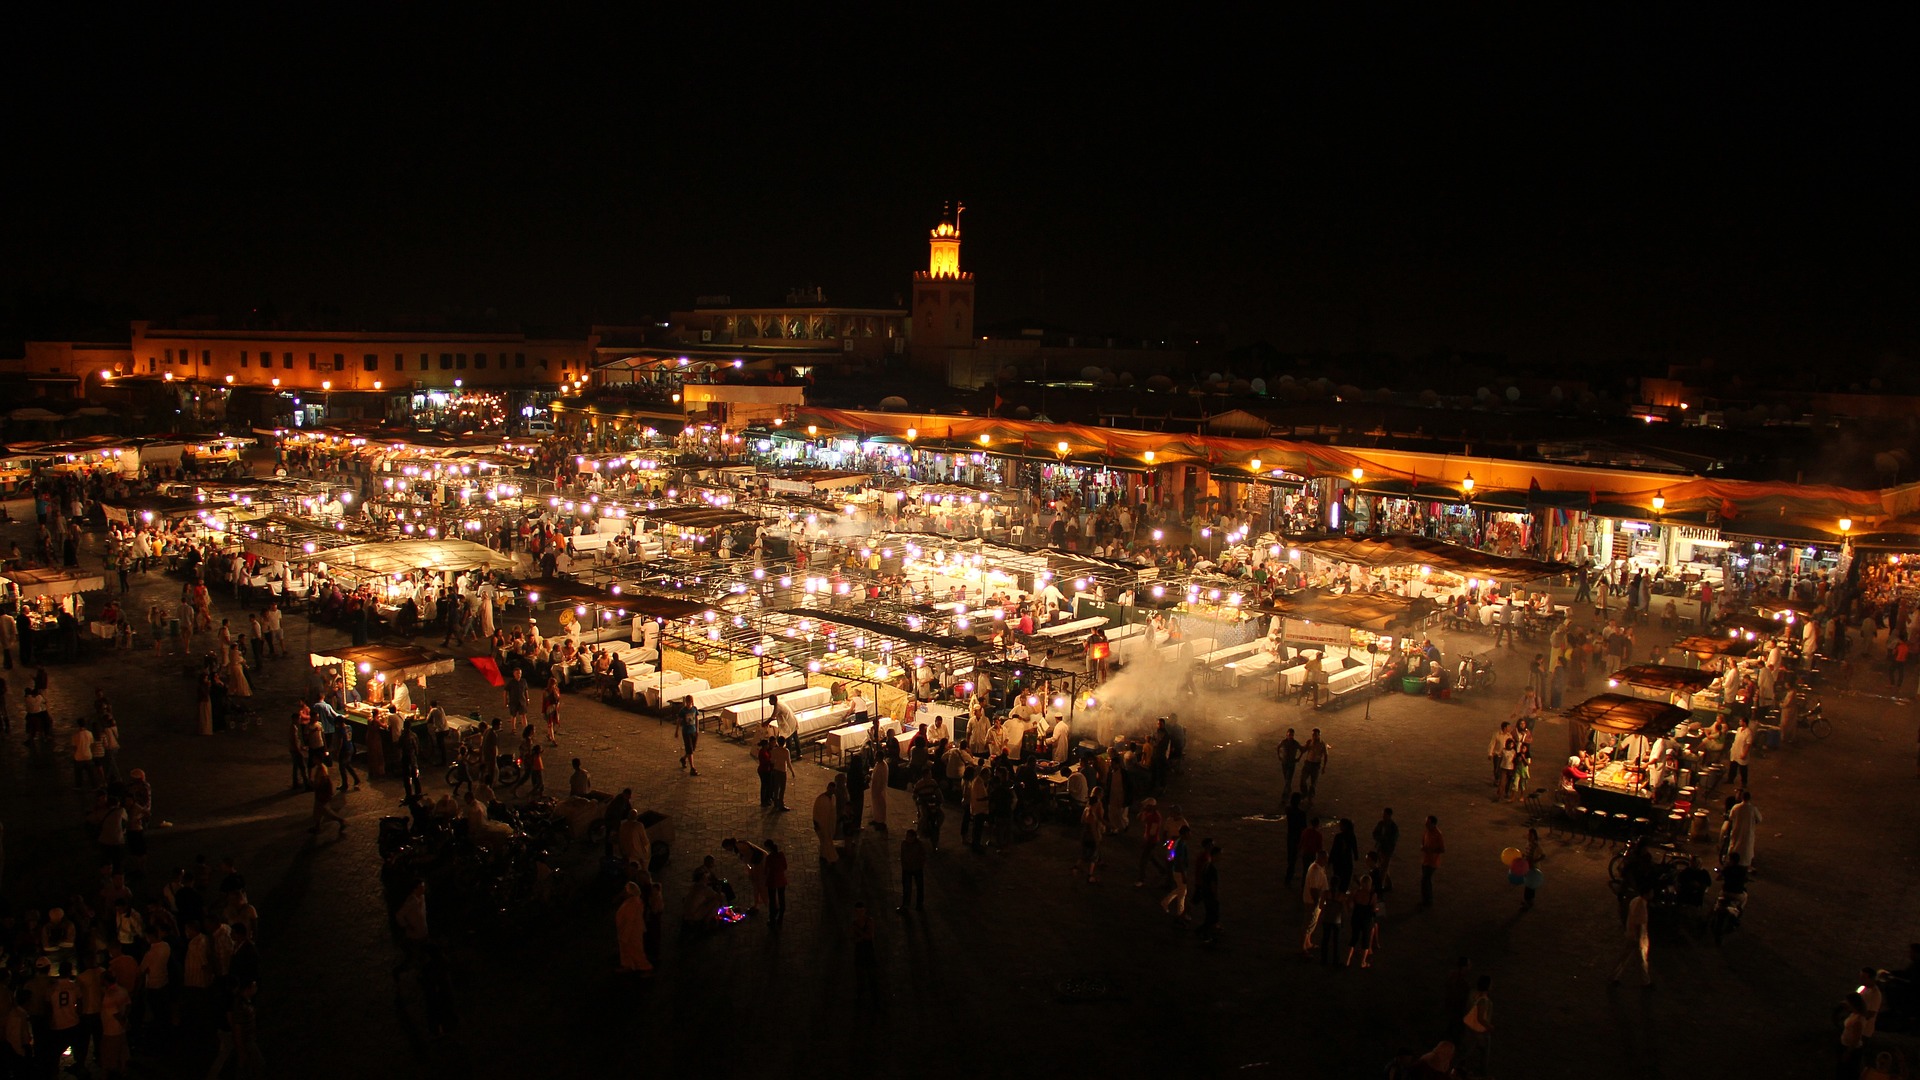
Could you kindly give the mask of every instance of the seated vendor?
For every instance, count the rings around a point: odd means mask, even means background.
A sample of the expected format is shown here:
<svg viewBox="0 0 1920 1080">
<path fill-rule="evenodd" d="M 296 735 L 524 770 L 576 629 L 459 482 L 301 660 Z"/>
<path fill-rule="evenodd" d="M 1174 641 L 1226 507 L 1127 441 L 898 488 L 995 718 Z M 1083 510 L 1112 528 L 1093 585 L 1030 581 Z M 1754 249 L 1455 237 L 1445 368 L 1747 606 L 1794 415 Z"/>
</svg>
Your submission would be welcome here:
<svg viewBox="0 0 1920 1080">
<path fill-rule="evenodd" d="M 1563 789 L 1571 791 L 1575 784 L 1591 779 L 1591 772 L 1583 759 L 1584 755 L 1570 756 L 1561 773 Z"/>
</svg>

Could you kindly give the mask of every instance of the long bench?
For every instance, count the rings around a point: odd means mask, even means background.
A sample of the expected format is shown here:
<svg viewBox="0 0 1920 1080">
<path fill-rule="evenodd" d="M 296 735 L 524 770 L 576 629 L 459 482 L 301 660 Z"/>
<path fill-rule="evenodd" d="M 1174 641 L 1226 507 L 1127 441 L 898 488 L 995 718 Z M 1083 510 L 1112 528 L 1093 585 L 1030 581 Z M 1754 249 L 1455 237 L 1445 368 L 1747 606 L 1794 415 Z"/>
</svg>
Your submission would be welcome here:
<svg viewBox="0 0 1920 1080">
<path fill-rule="evenodd" d="M 690 695 L 696 698 L 710 689 L 710 683 L 704 679 L 688 679 L 676 672 L 670 671 L 664 673 L 664 677 L 657 676 L 642 683 L 637 692 L 639 698 L 647 708 L 657 711 L 662 708 L 664 702 L 677 702 Z"/>
<path fill-rule="evenodd" d="M 1242 657 L 1248 657 L 1260 651 L 1265 642 L 1265 638 L 1257 638 L 1245 643 L 1215 650 L 1197 658 L 1199 662 L 1213 668 L 1221 667 L 1232 661 Z"/>
<path fill-rule="evenodd" d="M 1055 624 L 1037 629 L 1034 636 L 1063 640 L 1075 635 L 1086 634 L 1097 628 L 1104 626 L 1108 620 L 1102 616 L 1093 616 Z"/>
<path fill-rule="evenodd" d="M 844 764 L 847 755 L 864 747 L 872 737 L 873 723 L 869 722 L 851 724 L 828 731 L 823 739 L 824 753 L 827 760 L 835 764 Z M 881 718 L 880 729 L 883 736 L 894 734 L 900 730 L 900 721 L 893 718 Z"/>
<path fill-rule="evenodd" d="M 763 724 L 771 717 L 773 709 L 761 698 L 722 708 L 720 726 L 723 733 L 736 735 L 747 729 Z M 784 704 L 796 714 L 831 703 L 831 690 L 826 687 L 805 687 L 776 694 L 777 702 Z"/>
<path fill-rule="evenodd" d="M 765 678 L 750 678 L 715 687 L 706 687 L 694 695 L 694 707 L 703 714 L 759 698 L 805 688 L 807 684 L 805 673 L 790 671 Z"/>
<path fill-rule="evenodd" d="M 801 741 L 843 725 L 853 714 L 851 702 L 839 702 L 818 707 L 795 714 L 798 727 L 796 734 Z"/>
</svg>

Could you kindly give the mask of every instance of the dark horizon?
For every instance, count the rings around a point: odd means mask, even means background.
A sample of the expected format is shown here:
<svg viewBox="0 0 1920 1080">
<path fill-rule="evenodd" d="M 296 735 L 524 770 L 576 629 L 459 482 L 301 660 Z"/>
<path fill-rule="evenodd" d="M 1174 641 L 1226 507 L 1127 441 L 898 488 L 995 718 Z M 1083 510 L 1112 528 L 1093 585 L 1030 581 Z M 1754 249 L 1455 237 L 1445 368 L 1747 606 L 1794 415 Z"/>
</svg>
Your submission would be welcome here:
<svg viewBox="0 0 1920 1080">
<path fill-rule="evenodd" d="M 972 60 L 944 73 L 918 43 L 862 44 L 858 72 L 819 64 L 804 43 L 718 59 L 707 44 L 662 45 L 638 68 L 565 53 L 579 32 L 479 25 L 421 33 L 383 24 L 379 36 L 316 23 L 256 54 L 247 40 L 135 25 L 88 31 L 86 77 L 50 82 L 21 115 L 22 189 L 9 211 L 0 313 L 8 337 L 76 332 L 89 317 L 235 315 L 270 306 L 284 317 L 382 325 L 421 315 L 554 328 L 643 321 L 716 293 L 754 304 L 817 284 L 832 303 L 893 305 L 925 260 L 925 236 L 947 199 L 966 201 L 964 264 L 979 280 L 980 327 L 1032 320 L 1096 335 L 1264 342 L 1283 352 L 1486 352 L 1529 364 L 1713 360 L 1777 372 L 1914 355 L 1914 214 L 1903 184 L 1913 112 L 1884 27 L 1839 24 L 1722 26 L 1575 18 L 1559 25 L 1414 18 L 1376 26 L 1301 27 L 1262 49 L 1120 59 L 959 32 L 946 53 Z"/>
</svg>

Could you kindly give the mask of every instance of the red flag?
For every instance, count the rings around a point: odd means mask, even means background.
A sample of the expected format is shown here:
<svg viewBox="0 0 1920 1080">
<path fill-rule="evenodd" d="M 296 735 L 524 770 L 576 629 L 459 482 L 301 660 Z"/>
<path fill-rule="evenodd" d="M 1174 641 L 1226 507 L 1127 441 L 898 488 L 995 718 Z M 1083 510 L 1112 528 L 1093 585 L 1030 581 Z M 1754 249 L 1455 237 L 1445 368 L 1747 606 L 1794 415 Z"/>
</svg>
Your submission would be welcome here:
<svg viewBox="0 0 1920 1080">
<path fill-rule="evenodd" d="M 993 402 L 992 410 L 996 411 L 1004 404 L 1004 400 L 997 390 Z"/>
<path fill-rule="evenodd" d="M 1719 515 L 1720 519 L 1727 521 L 1736 520 L 1739 516 L 1738 507 L 1730 500 L 1723 497 L 1720 502 Z"/>
<path fill-rule="evenodd" d="M 492 685 L 497 688 L 504 688 L 505 681 L 495 660 L 490 657 L 475 656 L 469 658 L 470 662 L 483 676 Z"/>
<path fill-rule="evenodd" d="M 1590 487 L 1589 496 L 1589 505 L 1590 509 L 1597 505 L 1598 500 L 1597 495 L 1597 489 Z"/>
</svg>

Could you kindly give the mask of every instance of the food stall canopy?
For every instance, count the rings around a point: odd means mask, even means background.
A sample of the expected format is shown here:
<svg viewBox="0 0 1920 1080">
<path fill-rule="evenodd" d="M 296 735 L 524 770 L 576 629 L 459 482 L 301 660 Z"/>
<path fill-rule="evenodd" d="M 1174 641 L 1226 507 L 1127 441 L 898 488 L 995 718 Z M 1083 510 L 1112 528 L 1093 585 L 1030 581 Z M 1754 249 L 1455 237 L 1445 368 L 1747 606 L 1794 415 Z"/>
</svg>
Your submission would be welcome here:
<svg viewBox="0 0 1920 1080">
<path fill-rule="evenodd" d="M 57 597 L 105 589 L 105 579 L 100 576 L 73 573 L 55 568 L 13 569 L 0 574 L 0 578 L 13 584 L 24 598 Z"/>
<path fill-rule="evenodd" d="M 1575 568 L 1569 564 L 1521 558 L 1504 557 L 1422 536 L 1395 535 L 1384 537 L 1334 537 L 1299 542 L 1295 546 L 1319 556 L 1370 567 L 1416 565 L 1425 565 L 1471 578 L 1489 578 L 1511 583 L 1524 583 L 1542 578 L 1574 572 Z"/>
<path fill-rule="evenodd" d="M 1761 615 L 1744 613 L 1730 615 L 1716 620 L 1715 625 L 1723 634 L 1729 630 L 1750 631 L 1754 633 L 1771 635 L 1785 629 L 1784 623 Z"/>
<path fill-rule="evenodd" d="M 690 505 L 686 506 L 668 506 L 644 511 L 634 510 L 631 514 L 654 521 L 683 528 L 712 528 L 760 521 L 757 515 L 730 509 Z"/>
<path fill-rule="evenodd" d="M 871 473 L 828 470 L 788 470 L 777 474 L 768 475 L 766 479 L 768 490 L 803 494 L 816 491 L 824 491 L 862 486 L 873 478 Z"/>
<path fill-rule="evenodd" d="M 634 616 L 666 620 L 670 622 L 691 618 L 711 609 L 713 605 L 674 597 L 642 593 L 631 593 L 613 597 Z"/>
<path fill-rule="evenodd" d="M 906 629 L 891 623 L 842 613 L 824 613 L 813 609 L 791 608 L 779 610 L 776 614 L 847 627 L 929 648 L 972 651 L 984 651 L 991 647 L 985 643 L 975 639 L 945 636 Z"/>
<path fill-rule="evenodd" d="M 1613 735 L 1641 735 L 1658 738 L 1690 718 L 1691 711 L 1666 702 L 1605 692 L 1567 710 L 1563 714 L 1569 723 L 1570 745 L 1576 749 L 1585 743 L 1586 732 L 1593 731 Z"/>
<path fill-rule="evenodd" d="M 1333 594 L 1317 590 L 1303 590 L 1291 595 L 1277 597 L 1257 609 L 1289 618 L 1326 623 L 1379 632 L 1403 626 L 1416 627 L 1435 610 L 1435 600 L 1380 593 Z"/>
<path fill-rule="evenodd" d="M 304 561 L 324 561 L 332 568 L 345 568 L 386 575 L 418 571 L 437 572 L 458 572 L 476 569 L 493 570 L 511 570 L 515 564 L 513 559 L 477 543 L 462 540 L 431 539 L 370 542 L 308 553 L 301 552 L 289 554 L 288 559 Z"/>
<path fill-rule="evenodd" d="M 1623 684 L 1663 691 L 1691 694 L 1710 686 L 1718 679 L 1717 673 L 1669 665 L 1644 664 L 1623 668 L 1609 677 L 1610 686 Z"/>
<path fill-rule="evenodd" d="M 381 673 L 393 678 L 410 679 L 451 673 L 455 667 L 455 660 L 416 647 L 371 645 L 349 646 L 310 654 L 310 664 L 316 667 L 346 663 L 373 673 Z"/>
<path fill-rule="evenodd" d="M 1755 649 L 1757 642 L 1743 637 L 1731 637 L 1724 635 L 1696 635 L 1675 642 L 1673 647 L 1676 651 L 1707 656 L 1721 656 L 1744 657 Z"/>
<path fill-rule="evenodd" d="M 107 521 L 125 523 L 158 519 L 175 519 L 192 515 L 210 504 L 194 498 L 157 495 L 141 495 L 101 500 L 102 511 Z"/>
</svg>

